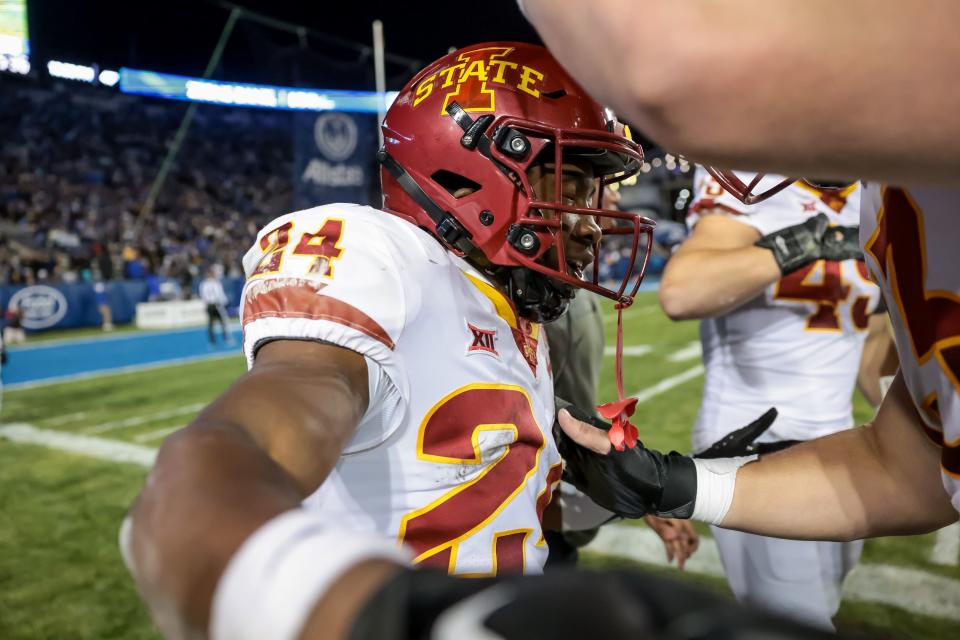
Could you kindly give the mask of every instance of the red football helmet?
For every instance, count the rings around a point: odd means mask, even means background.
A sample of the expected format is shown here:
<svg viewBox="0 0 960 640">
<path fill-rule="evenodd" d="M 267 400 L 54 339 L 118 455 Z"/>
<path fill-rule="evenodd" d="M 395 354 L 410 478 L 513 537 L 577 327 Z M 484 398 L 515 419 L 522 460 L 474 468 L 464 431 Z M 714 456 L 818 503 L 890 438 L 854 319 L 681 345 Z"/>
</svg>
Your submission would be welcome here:
<svg viewBox="0 0 960 640">
<path fill-rule="evenodd" d="M 379 154 L 385 209 L 429 231 L 453 251 L 468 257 L 479 252 L 491 266 L 487 270 L 507 284 L 520 313 L 532 320 L 549 320 L 563 312 L 572 287 L 581 287 L 628 305 L 633 300 L 646 267 L 655 222 L 637 215 L 603 208 L 599 195 L 595 208 L 563 205 L 561 194 L 562 159 L 574 157 L 593 166 L 600 194 L 604 186 L 635 175 L 643 161 L 642 151 L 612 114 L 588 96 L 543 47 L 520 43 L 487 43 L 468 47 L 444 56 L 417 74 L 398 94 L 383 123 L 384 147 Z M 604 233 L 595 247 L 592 272 L 579 278 L 564 258 L 560 213 L 595 216 Z M 623 279 L 608 288 L 599 283 L 599 265 L 605 250 L 619 242 L 629 261 Z M 554 194 L 534 193 L 526 170 L 539 161 L 554 163 L 556 189 Z M 544 264 L 543 256 L 554 247 L 558 264 Z"/>
</svg>

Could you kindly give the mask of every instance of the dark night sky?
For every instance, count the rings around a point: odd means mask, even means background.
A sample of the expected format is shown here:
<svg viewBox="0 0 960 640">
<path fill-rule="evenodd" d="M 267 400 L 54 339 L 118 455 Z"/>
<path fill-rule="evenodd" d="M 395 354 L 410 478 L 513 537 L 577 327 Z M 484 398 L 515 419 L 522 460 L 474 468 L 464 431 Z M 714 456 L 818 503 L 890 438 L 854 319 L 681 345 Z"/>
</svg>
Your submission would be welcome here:
<svg viewBox="0 0 960 640">
<path fill-rule="evenodd" d="M 35 66 L 50 58 L 115 68 L 126 66 L 187 75 L 201 75 L 230 12 L 215 0 L 117 0 L 28 0 L 32 54 Z M 358 43 L 371 44 L 371 20 L 383 20 L 387 52 L 426 63 L 446 53 L 448 47 L 492 40 L 539 41 L 520 13 L 514 0 L 493 0 L 487 3 L 415 2 L 385 2 L 381 0 L 351 0 L 300 2 L 289 0 L 238 0 L 237 4 L 254 11 Z M 215 78 L 226 80 L 334 88 L 373 89 L 372 63 L 359 52 L 308 37 L 308 51 L 300 47 L 297 36 L 241 19 L 234 30 Z M 412 73 L 412 65 L 390 63 L 387 68 L 388 88 L 399 88 Z"/>
</svg>

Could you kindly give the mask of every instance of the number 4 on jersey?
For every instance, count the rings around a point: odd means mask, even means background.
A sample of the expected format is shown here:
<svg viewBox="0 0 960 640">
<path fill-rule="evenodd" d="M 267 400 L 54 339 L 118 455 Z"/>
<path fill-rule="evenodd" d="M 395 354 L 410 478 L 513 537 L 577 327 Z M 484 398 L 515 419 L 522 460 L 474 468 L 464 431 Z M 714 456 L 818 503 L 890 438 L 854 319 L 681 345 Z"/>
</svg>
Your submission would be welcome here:
<svg viewBox="0 0 960 640">
<path fill-rule="evenodd" d="M 806 327 L 808 331 L 841 331 L 840 304 L 847 302 L 851 292 L 851 286 L 844 280 L 842 270 L 843 262 L 818 260 L 782 278 L 774 289 L 774 297 L 779 300 L 798 302 L 816 303 L 816 310 L 808 317 Z M 851 301 L 851 318 L 856 329 L 861 331 L 867 329 L 869 296 L 859 296 Z M 864 280 L 868 280 L 866 264 L 859 260 L 856 265 L 858 275 Z M 817 282 L 816 275 L 821 276 Z"/>
<path fill-rule="evenodd" d="M 304 272 L 311 274 L 317 274 L 327 278 L 333 278 L 333 261 L 340 258 L 343 250 L 338 244 L 342 235 L 344 223 L 339 219 L 331 218 L 325 220 L 319 229 L 315 233 L 304 232 L 300 237 L 299 241 L 291 253 L 295 256 L 315 256 L 315 258 Z M 250 277 L 262 276 L 280 271 L 285 251 L 289 244 L 294 222 L 287 222 L 263 234 L 259 242 L 263 255 Z"/>
</svg>

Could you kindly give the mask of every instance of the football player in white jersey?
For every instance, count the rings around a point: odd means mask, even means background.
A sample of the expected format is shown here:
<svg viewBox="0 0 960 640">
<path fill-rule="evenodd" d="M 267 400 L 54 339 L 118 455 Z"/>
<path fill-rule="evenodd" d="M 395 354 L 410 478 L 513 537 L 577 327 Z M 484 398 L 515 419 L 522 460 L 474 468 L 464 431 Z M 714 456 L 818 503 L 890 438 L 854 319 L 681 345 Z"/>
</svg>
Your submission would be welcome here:
<svg viewBox="0 0 960 640">
<path fill-rule="evenodd" d="M 820 190 L 799 181 L 759 205 L 747 206 L 732 196 L 704 169 L 698 166 L 694 178 L 694 198 L 687 220 L 691 233 L 668 263 L 658 293 L 665 312 L 675 320 L 698 318 L 706 370 L 702 404 L 693 431 L 693 451 L 699 452 L 726 435 L 731 425 L 743 423 L 772 405 L 780 412 L 773 425 L 757 439 L 758 446 L 740 453 L 778 450 L 792 444 L 853 427 L 852 392 L 862 367 L 880 360 L 861 356 L 869 329 L 886 336 L 886 319 L 870 315 L 879 302 L 879 288 L 867 279 L 857 235 L 861 191 L 857 183 L 841 190 Z M 832 628 L 831 620 L 839 606 L 842 581 L 859 557 L 863 542 L 796 541 L 771 538 L 712 527 L 730 585 L 739 600 L 764 606 L 823 628 Z M 770 247 L 813 225 L 821 225 L 826 232 L 843 228 L 846 239 L 831 260 L 819 259 L 816 252 L 782 266 Z M 879 405 L 879 384 L 865 386 L 874 405 Z M 875 349 L 886 347 L 883 339 L 870 341 Z"/>
<path fill-rule="evenodd" d="M 555 419 L 552 375 L 540 323 L 558 318 L 578 287 L 630 304 L 641 277 L 604 287 L 592 265 L 611 234 L 624 238 L 641 273 L 651 241 L 652 223 L 639 216 L 601 207 L 602 187 L 637 173 L 643 153 L 606 109 L 582 93 L 542 46 L 495 42 L 453 52 L 424 69 L 398 94 L 383 123 L 383 210 L 341 202 L 287 214 L 266 225 L 243 260 L 247 278 L 241 310 L 249 372 L 165 445 L 121 535 L 125 556 L 159 627 L 173 638 L 208 632 L 214 638 L 337 637 L 346 633 L 362 600 L 408 563 L 466 577 L 540 572 L 547 553 L 540 520 L 561 475 L 561 462 L 551 430 Z M 600 219 L 612 219 L 609 232 L 597 226 Z"/>
</svg>

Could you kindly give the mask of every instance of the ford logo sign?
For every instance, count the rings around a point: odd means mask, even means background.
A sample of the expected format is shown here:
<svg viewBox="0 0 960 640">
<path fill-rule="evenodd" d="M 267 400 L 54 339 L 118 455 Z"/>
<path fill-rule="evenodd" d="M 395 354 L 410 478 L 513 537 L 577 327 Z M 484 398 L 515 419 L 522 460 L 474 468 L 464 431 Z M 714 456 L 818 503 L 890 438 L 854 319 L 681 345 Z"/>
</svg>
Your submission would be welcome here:
<svg viewBox="0 0 960 640">
<path fill-rule="evenodd" d="M 19 308 L 22 315 L 22 327 L 29 329 L 43 329 L 55 326 L 65 315 L 67 311 L 67 301 L 63 294 L 55 288 L 43 285 L 36 285 L 27 287 L 18 291 L 11 297 L 8 308 Z"/>
</svg>

